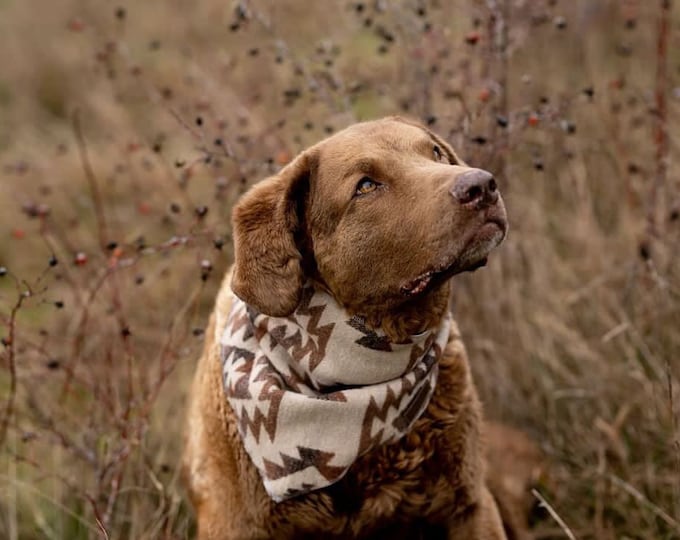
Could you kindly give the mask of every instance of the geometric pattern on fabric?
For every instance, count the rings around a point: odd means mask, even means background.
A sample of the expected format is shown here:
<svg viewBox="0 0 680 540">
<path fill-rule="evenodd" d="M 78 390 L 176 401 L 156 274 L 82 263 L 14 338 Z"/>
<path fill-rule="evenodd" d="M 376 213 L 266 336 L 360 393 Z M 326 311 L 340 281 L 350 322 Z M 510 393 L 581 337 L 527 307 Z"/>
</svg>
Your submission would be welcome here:
<svg viewBox="0 0 680 540">
<path fill-rule="evenodd" d="M 413 336 L 408 343 L 393 343 L 380 331 L 367 328 L 362 318 L 348 315 L 329 294 L 306 285 L 296 311 L 288 317 L 272 317 L 259 313 L 235 296 L 223 330 L 219 329 L 225 395 L 236 417 L 245 449 L 261 475 L 265 489 L 273 500 L 280 501 L 331 485 L 341 479 L 357 458 L 376 446 L 397 440 L 407 433 L 426 408 L 434 391 L 438 372 L 438 361 L 449 338 L 451 319 L 448 314 L 438 328 Z"/>
</svg>

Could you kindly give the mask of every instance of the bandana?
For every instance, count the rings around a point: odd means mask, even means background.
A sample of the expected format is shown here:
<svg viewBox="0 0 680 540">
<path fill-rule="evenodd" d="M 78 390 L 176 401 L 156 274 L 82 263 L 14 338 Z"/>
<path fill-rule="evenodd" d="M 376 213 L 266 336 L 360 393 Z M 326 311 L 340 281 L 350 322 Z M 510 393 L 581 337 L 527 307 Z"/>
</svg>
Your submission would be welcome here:
<svg viewBox="0 0 680 540">
<path fill-rule="evenodd" d="M 262 314 L 235 297 L 220 340 L 225 394 L 236 417 L 245 449 L 260 473 L 266 490 L 275 502 L 328 486 L 340 480 L 357 458 L 376 446 L 397 440 L 407 433 L 426 408 L 433 393 L 438 373 L 438 361 L 448 340 L 451 326 L 450 316 L 445 317 L 438 329 L 413 336 L 408 343 L 392 343 L 382 332 L 368 329 L 361 317 L 350 317 L 327 293 L 305 286 L 300 304 L 292 315 L 283 319 Z"/>
</svg>

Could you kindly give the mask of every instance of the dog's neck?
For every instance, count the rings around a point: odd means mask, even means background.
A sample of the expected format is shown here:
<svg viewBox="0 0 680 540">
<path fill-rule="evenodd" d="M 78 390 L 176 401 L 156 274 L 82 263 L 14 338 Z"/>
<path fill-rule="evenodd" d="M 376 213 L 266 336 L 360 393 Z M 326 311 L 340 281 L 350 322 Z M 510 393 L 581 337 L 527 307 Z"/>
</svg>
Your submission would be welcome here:
<svg viewBox="0 0 680 540">
<path fill-rule="evenodd" d="M 450 284 L 448 280 L 428 293 L 414 297 L 394 308 L 390 308 L 370 314 L 364 314 L 368 322 L 373 326 L 380 329 L 393 341 L 398 343 L 408 339 L 412 335 L 436 328 L 446 315 L 448 309 L 450 296 Z"/>
<path fill-rule="evenodd" d="M 411 336 L 437 328 L 446 315 L 449 306 L 451 289 L 450 281 L 445 281 L 426 293 L 408 299 L 404 302 L 394 306 L 379 305 L 375 306 L 368 306 L 364 303 L 356 306 L 348 305 L 343 306 L 349 314 L 362 317 L 369 328 L 382 331 L 392 342 L 397 343 L 407 342 Z M 332 294 L 326 285 L 314 279 L 315 286 Z"/>
<path fill-rule="evenodd" d="M 405 300 L 388 305 L 384 304 L 370 305 L 366 302 L 362 302 L 355 305 L 343 303 L 344 308 L 349 314 L 361 316 L 370 328 L 382 331 L 393 343 L 400 343 L 408 341 L 411 336 L 436 328 L 446 316 L 450 302 L 451 286 L 450 279 L 431 287 L 428 291 Z M 303 258 L 302 266 L 305 275 L 314 288 L 324 291 L 338 300 L 337 296 L 331 289 L 322 276 L 313 255 L 313 250 L 309 241 L 310 235 L 306 233 L 304 242 L 299 245 Z"/>
</svg>

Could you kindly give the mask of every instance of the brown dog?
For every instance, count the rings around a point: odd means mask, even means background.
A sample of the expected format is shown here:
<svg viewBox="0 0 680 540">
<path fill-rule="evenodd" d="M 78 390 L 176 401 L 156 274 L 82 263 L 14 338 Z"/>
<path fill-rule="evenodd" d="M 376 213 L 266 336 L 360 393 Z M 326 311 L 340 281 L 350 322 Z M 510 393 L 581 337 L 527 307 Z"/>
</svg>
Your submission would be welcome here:
<svg viewBox="0 0 680 540">
<path fill-rule="evenodd" d="M 318 489 L 314 488 L 276 503 L 262 485 L 268 474 L 279 469 L 258 470 L 244 444 L 251 418 L 234 412 L 224 388 L 230 388 L 230 398 L 248 396 L 248 388 L 225 385 L 224 348 L 219 344 L 227 326 L 237 327 L 230 312 L 234 303 L 245 302 L 245 324 L 254 324 L 252 333 L 266 345 L 270 339 L 258 320 L 291 321 L 305 289 L 325 292 L 346 312 L 348 324 L 361 319 L 363 332 L 387 341 L 394 348 L 443 325 L 448 313 L 451 275 L 483 266 L 489 252 L 503 240 L 507 229 L 505 209 L 491 173 L 466 166 L 446 142 L 422 126 L 397 117 L 354 125 L 306 150 L 274 176 L 259 183 L 244 196 L 234 209 L 235 266 L 221 286 L 192 389 L 184 466 L 189 489 L 197 514 L 200 539 L 399 538 L 506 539 L 496 504 L 485 483 L 484 452 L 480 440 L 481 410 L 455 323 L 437 361 L 439 376 L 428 397 L 423 390 L 413 401 L 426 403 L 408 430 L 393 441 L 364 449 L 340 479 Z M 318 390 L 343 399 L 349 385 Z M 313 467 L 301 451 L 294 472 Z M 323 424 L 320 431 L 309 436 L 324 439 Z M 280 454 L 286 465 L 294 459 Z M 335 471 L 326 458 L 323 465 Z"/>
</svg>

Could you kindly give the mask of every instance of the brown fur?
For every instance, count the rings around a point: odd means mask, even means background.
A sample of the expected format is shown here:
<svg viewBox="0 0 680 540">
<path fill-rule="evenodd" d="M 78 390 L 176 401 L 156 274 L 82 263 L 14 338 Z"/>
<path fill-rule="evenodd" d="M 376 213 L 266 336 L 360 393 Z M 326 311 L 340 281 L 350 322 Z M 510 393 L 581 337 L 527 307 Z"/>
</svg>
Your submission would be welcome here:
<svg viewBox="0 0 680 540">
<path fill-rule="evenodd" d="M 235 263 L 232 277 L 228 275 L 221 286 L 192 389 L 185 457 L 185 475 L 197 515 L 200 539 L 399 538 L 506 539 L 496 503 L 486 485 L 481 430 L 481 408 L 469 372 L 465 351 L 455 326 L 441 362 L 438 383 L 430 405 L 409 434 L 394 444 L 383 445 L 361 457 L 340 482 L 326 488 L 276 504 L 267 496 L 257 471 L 243 448 L 234 417 L 223 391 L 218 342 L 234 293 L 264 313 L 283 317 L 295 310 L 303 281 L 310 279 L 333 295 L 349 312 L 364 315 L 370 325 L 382 328 L 393 340 L 403 340 L 412 334 L 437 326 L 449 303 L 449 276 L 474 266 L 505 234 L 503 200 L 486 206 L 460 204 L 448 193 L 462 173 L 470 170 L 440 138 L 418 124 L 396 118 L 354 125 L 307 150 L 276 175 L 256 185 L 234 208 Z M 382 184 L 376 191 L 354 198 L 357 182 L 366 175 Z M 442 269 L 419 294 L 409 294 L 409 286 L 426 272 Z M 442 155 L 432 153 L 436 144 Z"/>
</svg>

